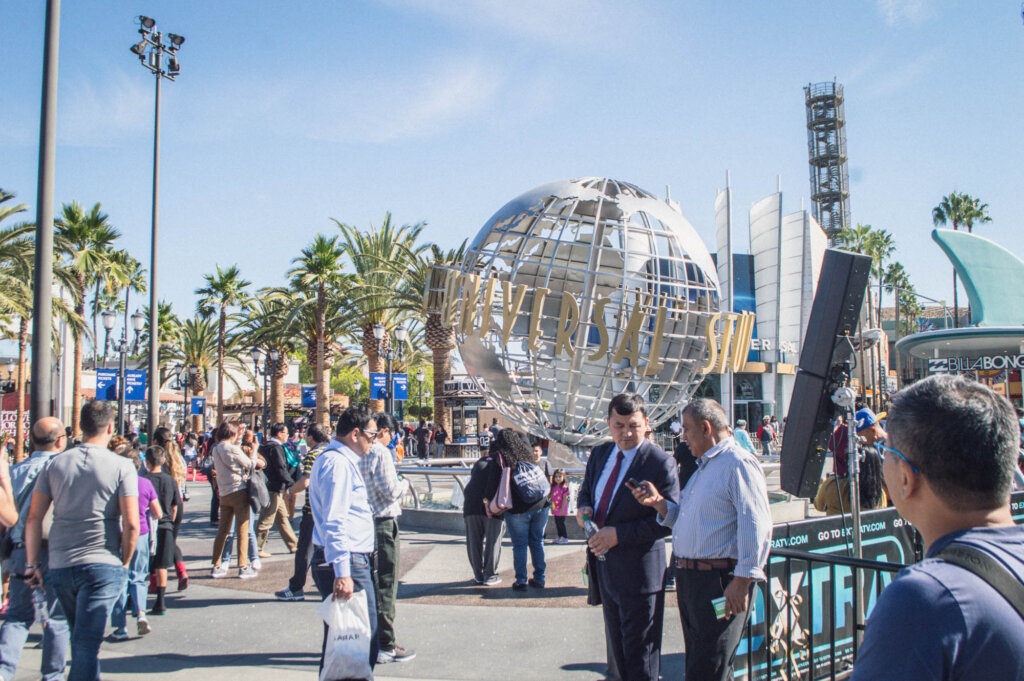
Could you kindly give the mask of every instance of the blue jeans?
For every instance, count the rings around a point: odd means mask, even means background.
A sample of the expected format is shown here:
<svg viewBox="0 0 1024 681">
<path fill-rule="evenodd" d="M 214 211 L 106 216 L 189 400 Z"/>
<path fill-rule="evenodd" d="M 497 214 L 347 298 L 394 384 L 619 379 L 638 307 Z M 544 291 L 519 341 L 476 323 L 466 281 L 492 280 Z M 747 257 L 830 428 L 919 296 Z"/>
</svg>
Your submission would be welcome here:
<svg viewBox="0 0 1024 681">
<path fill-rule="evenodd" d="M 71 631 L 70 641 L 72 658 L 68 681 L 97 681 L 99 677 L 98 653 L 104 634 L 106 623 L 111 614 L 115 602 L 126 588 L 128 572 L 122 565 L 86 564 L 50 570 L 45 579 L 55 588 L 60 603 L 66 614 Z"/>
<path fill-rule="evenodd" d="M 258 553 L 255 529 L 256 523 L 250 510 L 250 515 L 248 535 L 249 539 L 247 553 L 248 563 L 251 564 L 258 558 Z M 225 569 L 230 566 L 230 561 L 236 533 L 234 522 L 230 528 L 221 557 L 221 563 Z"/>
<path fill-rule="evenodd" d="M 513 549 L 513 559 L 516 583 L 525 584 L 527 580 L 527 549 L 529 549 L 530 557 L 534 571 L 534 578 L 537 582 L 544 583 L 546 566 L 543 540 L 545 528 L 550 508 L 546 505 L 538 509 L 520 514 L 505 513 L 505 517 Z"/>
<path fill-rule="evenodd" d="M 126 628 L 126 617 L 130 602 L 131 612 L 136 616 L 145 614 L 147 601 L 149 582 L 150 542 L 154 535 L 152 531 L 139 537 L 128 573 L 127 589 L 123 591 L 113 606 L 110 625 L 119 630 Z"/>
<path fill-rule="evenodd" d="M 379 650 L 378 633 L 378 620 L 375 594 L 372 577 L 369 554 L 356 554 L 351 554 L 350 573 L 356 591 L 366 591 L 369 621 L 371 629 L 369 659 L 371 669 L 375 666 Z M 334 593 L 334 574 L 332 565 L 325 565 L 324 549 L 318 547 L 314 549 L 312 560 L 312 576 L 322 599 Z M 320 668 L 322 671 L 326 643 L 328 634 L 328 627 L 324 622 L 324 637 L 321 651 Z"/>
<path fill-rule="evenodd" d="M 35 619 L 31 590 L 23 581 L 12 576 L 9 588 L 9 602 L 5 620 L 0 630 L 0 677 L 5 681 L 13 679 L 17 665 L 31 626 Z M 54 588 L 47 584 L 44 588 L 49 609 L 49 623 L 43 630 L 43 642 L 41 667 L 42 681 L 63 681 L 68 649 L 69 638 L 68 623 L 60 606 Z M 4 566 L 10 573 L 23 574 L 26 563 L 25 548 L 16 548 Z M 47 553 L 42 551 L 40 557 L 44 572 L 47 564 Z"/>
</svg>

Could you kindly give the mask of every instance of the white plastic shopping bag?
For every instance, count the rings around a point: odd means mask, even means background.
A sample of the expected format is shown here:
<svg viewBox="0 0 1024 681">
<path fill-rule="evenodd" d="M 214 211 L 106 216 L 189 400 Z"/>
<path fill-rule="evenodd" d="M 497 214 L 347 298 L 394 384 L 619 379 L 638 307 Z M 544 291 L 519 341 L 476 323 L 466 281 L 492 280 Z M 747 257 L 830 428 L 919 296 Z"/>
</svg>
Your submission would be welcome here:
<svg viewBox="0 0 1024 681">
<path fill-rule="evenodd" d="M 369 662 L 370 640 L 371 630 L 369 620 L 366 591 L 356 591 L 349 600 L 335 600 L 332 595 L 328 595 L 319 607 L 319 613 L 329 628 L 324 656 L 324 665 L 319 677 L 320 681 L 331 681 L 337 679 L 365 679 L 372 680 L 373 674 Z"/>
</svg>

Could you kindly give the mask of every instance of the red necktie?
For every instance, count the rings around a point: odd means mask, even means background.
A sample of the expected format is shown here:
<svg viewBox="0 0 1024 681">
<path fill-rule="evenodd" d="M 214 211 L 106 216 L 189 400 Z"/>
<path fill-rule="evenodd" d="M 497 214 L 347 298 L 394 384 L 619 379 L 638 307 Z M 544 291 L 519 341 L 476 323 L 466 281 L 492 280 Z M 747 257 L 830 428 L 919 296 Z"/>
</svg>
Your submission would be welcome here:
<svg viewBox="0 0 1024 681">
<path fill-rule="evenodd" d="M 603 527 L 606 519 L 607 512 L 613 497 L 622 462 L 624 458 L 624 453 L 620 450 L 617 454 L 616 462 L 606 483 L 596 511 L 594 520 L 598 527 Z"/>
</svg>

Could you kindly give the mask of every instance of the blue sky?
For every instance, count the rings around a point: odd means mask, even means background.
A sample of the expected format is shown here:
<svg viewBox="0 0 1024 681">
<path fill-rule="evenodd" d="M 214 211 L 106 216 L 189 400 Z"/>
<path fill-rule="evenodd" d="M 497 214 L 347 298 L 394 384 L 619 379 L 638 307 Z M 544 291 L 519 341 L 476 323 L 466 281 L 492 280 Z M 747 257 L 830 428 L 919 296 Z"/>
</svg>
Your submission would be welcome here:
<svg viewBox="0 0 1024 681">
<path fill-rule="evenodd" d="M 668 184 L 683 213 L 711 245 L 714 194 L 731 171 L 737 233 L 744 244 L 749 204 L 773 191 L 781 174 L 786 213 L 810 204 L 803 85 L 835 78 L 845 86 L 853 220 L 891 230 L 919 292 L 951 301 L 951 268 L 929 237 L 932 207 L 954 188 L 986 200 L 994 222 L 979 230 L 1020 255 L 1024 137 L 1020 130 L 1024 33 L 1018 0 L 920 0 L 689 2 L 615 2 L 603 0 L 356 0 L 296 3 L 180 0 L 173 2 L 63 2 L 61 32 L 56 189 L 57 202 L 100 203 L 124 236 L 122 243 L 148 265 L 154 79 L 127 49 L 137 40 L 135 14 L 152 15 L 162 30 L 185 35 L 179 80 L 163 86 L 159 290 L 180 314 L 191 314 L 202 274 L 235 263 L 256 286 L 280 284 L 292 258 L 319 232 L 337 233 L 331 218 L 361 227 L 380 223 L 386 210 L 399 222 L 427 221 L 426 238 L 448 248 L 471 236 L 508 200 L 537 185 L 561 178 L 595 175 L 630 181 L 661 196 Z M 0 187 L 16 192 L 34 217 L 44 2 L 6 1 L 0 26 Z"/>
</svg>

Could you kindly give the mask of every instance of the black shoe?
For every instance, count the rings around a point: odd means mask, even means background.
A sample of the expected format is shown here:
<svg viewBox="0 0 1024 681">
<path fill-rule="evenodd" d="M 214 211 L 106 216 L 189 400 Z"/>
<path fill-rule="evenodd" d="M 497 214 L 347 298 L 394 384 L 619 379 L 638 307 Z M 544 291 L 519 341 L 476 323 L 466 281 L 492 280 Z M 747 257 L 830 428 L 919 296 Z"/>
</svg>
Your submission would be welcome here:
<svg viewBox="0 0 1024 681">
<path fill-rule="evenodd" d="M 513 591 L 527 591 L 528 587 L 526 583 L 522 583 L 516 582 L 518 583 L 514 583 L 512 587 Z"/>
<path fill-rule="evenodd" d="M 161 616 L 166 613 L 166 608 L 153 608 L 149 610 L 149 615 Z"/>
<path fill-rule="evenodd" d="M 528 579 L 528 586 L 536 588 L 541 589 L 545 588 L 545 583 L 532 578 Z"/>
</svg>

